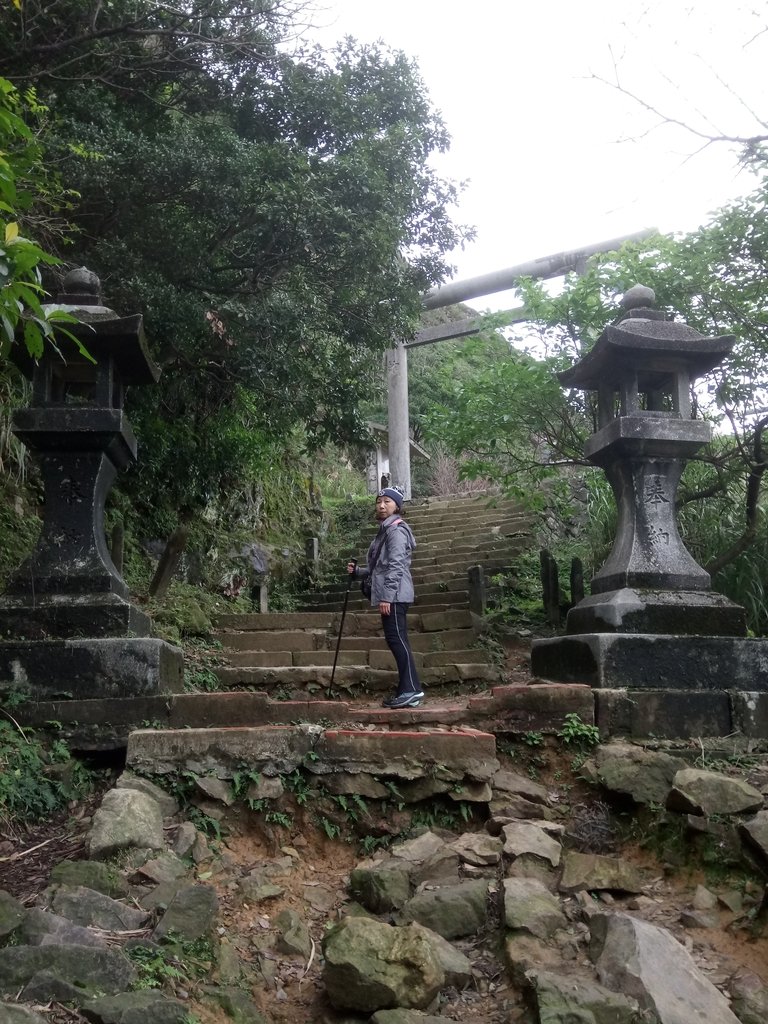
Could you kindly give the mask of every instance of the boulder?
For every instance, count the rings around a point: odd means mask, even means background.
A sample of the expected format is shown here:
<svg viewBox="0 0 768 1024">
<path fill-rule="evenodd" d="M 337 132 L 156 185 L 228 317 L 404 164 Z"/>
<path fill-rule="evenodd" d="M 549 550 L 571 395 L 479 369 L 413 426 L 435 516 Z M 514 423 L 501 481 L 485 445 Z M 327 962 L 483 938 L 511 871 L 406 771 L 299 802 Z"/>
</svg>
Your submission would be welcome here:
<svg viewBox="0 0 768 1024">
<path fill-rule="evenodd" d="M 558 899 L 539 880 L 522 878 L 509 878 L 504 880 L 504 917 L 506 926 L 512 930 L 527 932 L 540 939 L 548 939 L 559 929 L 567 927 L 568 922 L 560 907 Z"/>
<path fill-rule="evenodd" d="M 445 976 L 431 945 L 419 929 L 411 927 L 395 927 L 364 917 L 351 917 L 344 920 L 327 934 L 323 942 L 324 964 L 323 977 L 328 997 L 334 1008 L 372 1014 L 378 1010 L 398 1008 L 422 1009 L 429 1006 L 445 982 Z"/>
<path fill-rule="evenodd" d="M 0 959 L 0 992 L 13 995 L 26 985 L 39 971 L 48 971 L 73 984 L 91 991 L 112 994 L 129 989 L 135 982 L 137 977 L 135 969 L 129 960 L 120 951 L 112 949 L 101 949 L 80 945 L 8 946 Z"/>
<path fill-rule="evenodd" d="M 23 905 L 6 891 L 0 889 L 0 941 L 11 935 L 18 928 L 25 916 L 25 909 Z"/>
<path fill-rule="evenodd" d="M 292 956 L 300 956 L 306 959 L 311 955 L 312 941 L 306 924 L 296 912 L 286 908 L 277 915 L 275 923 L 279 931 L 276 947 L 277 951 Z"/>
<path fill-rule="evenodd" d="M 655 1013 L 660 1024 L 691 1024 L 695 1021 L 738 1024 L 738 1019 L 731 1010 L 728 1001 L 698 969 L 687 951 L 667 930 L 622 913 L 608 914 L 598 913 L 591 918 L 590 955 L 595 964 L 599 981 L 612 990 L 636 999 L 641 1009 Z"/>
<path fill-rule="evenodd" d="M 620 858 L 566 851 L 564 857 L 564 869 L 560 884 L 560 891 L 567 893 L 582 891 L 604 891 L 628 893 L 639 893 L 643 887 L 642 879 L 635 868 Z"/>
<path fill-rule="evenodd" d="M 638 804 L 664 804 L 672 785 L 675 774 L 686 767 L 686 761 L 660 752 L 646 750 L 632 745 L 612 744 L 598 747 L 595 753 L 598 779 L 607 790 L 630 796 Z"/>
<path fill-rule="evenodd" d="M 127 895 L 129 887 L 125 879 L 114 866 L 100 861 L 82 860 L 80 861 L 65 861 L 55 865 L 51 871 L 49 879 L 49 885 L 64 885 L 74 887 L 81 886 L 101 893 L 112 898 L 119 898 Z"/>
<path fill-rule="evenodd" d="M 457 854 L 462 862 L 470 865 L 481 866 L 496 865 L 500 862 L 503 844 L 500 839 L 485 833 L 465 833 L 455 841 L 449 844 L 450 848 Z"/>
<path fill-rule="evenodd" d="M 17 1004 L 0 1002 L 0 1024 L 46 1024 L 46 1019 L 31 1009 Z"/>
<path fill-rule="evenodd" d="M 748 970 L 740 970 L 731 978 L 730 985 L 731 1007 L 742 1024 L 764 1024 L 768 1019 L 768 988 L 758 976 Z"/>
<path fill-rule="evenodd" d="M 534 992 L 539 1024 L 638 1024 L 638 1005 L 636 1001 L 615 993 L 586 977 L 564 976 L 562 972 L 548 971 L 530 971 L 527 977 L 528 983 Z"/>
<path fill-rule="evenodd" d="M 172 935 L 184 941 L 193 941 L 210 935 L 215 924 L 218 911 L 218 899 L 214 889 L 204 884 L 184 886 L 171 901 L 164 915 L 154 931 L 153 936 L 156 940 Z"/>
<path fill-rule="evenodd" d="M 20 997 L 25 1001 L 41 1004 L 53 1002 L 68 1003 L 79 1006 L 92 997 L 93 993 L 82 987 L 75 985 L 51 972 L 46 970 L 37 972 L 23 989 Z"/>
<path fill-rule="evenodd" d="M 411 895 L 410 865 L 402 860 L 389 859 L 384 861 L 358 865 L 350 874 L 350 893 L 360 904 L 373 913 L 385 913 L 399 909 L 407 902 Z"/>
<path fill-rule="evenodd" d="M 732 815 L 756 811 L 763 808 L 763 796 L 761 792 L 748 784 L 745 780 L 710 771 L 687 768 L 676 773 L 666 803 L 668 809 L 679 813 L 713 815 Z"/>
<path fill-rule="evenodd" d="M 110 931 L 125 931 L 139 929 L 145 925 L 149 916 L 145 911 L 132 908 L 101 893 L 82 887 L 60 886 L 53 891 L 50 901 L 50 909 L 56 914 L 84 927 L 90 926 Z"/>
<path fill-rule="evenodd" d="M 189 1019 L 189 1008 L 183 1002 L 170 998 L 155 990 L 141 990 L 134 992 L 127 992 L 112 996 L 98 998 L 84 1004 L 81 1009 L 82 1015 L 95 1024 L 174 1024 L 185 1024 Z"/>
<path fill-rule="evenodd" d="M 95 859 L 104 859 L 121 850 L 133 848 L 160 850 L 164 848 L 163 823 L 162 812 L 156 800 L 146 794 L 130 789 L 112 789 L 106 793 L 101 805 L 94 814 L 89 839 L 90 856 Z"/>
<path fill-rule="evenodd" d="M 233 986 L 205 986 L 203 990 L 206 1002 L 210 1002 L 222 1009 L 235 1024 L 270 1024 L 253 1002 L 247 993 L 241 989 Z"/>
<path fill-rule="evenodd" d="M 494 791 L 494 799 L 504 798 L 508 793 L 523 797 L 529 801 L 543 805 L 549 804 L 549 794 L 546 788 L 524 776 L 505 770 L 500 770 L 492 777 L 491 784 Z"/>
<path fill-rule="evenodd" d="M 459 875 L 460 859 L 456 852 L 444 846 L 420 864 L 413 865 L 411 876 L 412 882 L 415 888 L 424 883 L 435 885 L 445 885 L 458 884 L 460 880 Z"/>
<path fill-rule="evenodd" d="M 19 932 L 19 938 L 22 944 L 33 945 L 69 945 L 73 944 L 103 948 L 107 947 L 107 942 L 85 926 L 74 923 L 71 919 L 37 908 L 31 908 L 27 912 Z"/>
<path fill-rule="evenodd" d="M 444 850 L 447 842 L 431 831 L 426 831 L 417 837 L 393 845 L 390 850 L 391 857 L 404 860 L 414 864 L 421 864 L 433 856 Z"/>
<path fill-rule="evenodd" d="M 417 923 L 413 923 L 411 927 L 419 931 L 430 944 L 443 970 L 445 977 L 445 984 L 460 990 L 465 988 L 472 980 L 472 965 L 469 959 L 453 945 L 441 936 Z"/>
<path fill-rule="evenodd" d="M 462 882 L 457 885 L 448 886 L 422 892 L 411 898 L 403 907 L 400 916 L 403 922 L 416 922 L 448 939 L 474 934 L 486 924 L 487 916 L 486 906 L 488 885 L 487 880 L 480 879 Z"/>
<path fill-rule="evenodd" d="M 562 852 L 561 844 L 547 834 L 541 827 L 530 823 L 520 822 L 513 822 L 504 826 L 502 830 L 504 844 L 503 851 L 505 855 L 515 859 L 523 855 L 534 856 L 546 861 L 553 867 L 558 867 Z"/>
<path fill-rule="evenodd" d="M 739 834 L 746 847 L 756 853 L 764 865 L 768 865 L 768 811 L 762 809 L 754 817 L 747 821 L 739 824 L 738 829 Z"/>
<path fill-rule="evenodd" d="M 160 808 L 163 817 L 172 817 L 179 813 L 180 808 L 177 800 L 169 793 L 149 780 L 127 771 L 122 773 L 115 783 L 115 789 L 131 789 L 143 793 L 156 801 Z"/>
</svg>

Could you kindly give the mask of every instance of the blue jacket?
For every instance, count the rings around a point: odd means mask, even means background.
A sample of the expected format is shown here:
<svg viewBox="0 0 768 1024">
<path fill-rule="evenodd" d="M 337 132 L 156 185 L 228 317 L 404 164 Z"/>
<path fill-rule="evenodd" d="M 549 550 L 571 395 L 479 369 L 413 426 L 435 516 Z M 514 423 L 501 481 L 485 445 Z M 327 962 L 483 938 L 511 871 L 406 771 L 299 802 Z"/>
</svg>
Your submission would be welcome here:
<svg viewBox="0 0 768 1024">
<path fill-rule="evenodd" d="M 416 546 L 416 542 L 410 526 L 402 519 L 395 525 L 396 520 L 400 519 L 399 513 L 395 513 L 382 522 L 376 535 L 368 550 L 366 567 L 358 567 L 357 575 L 361 577 L 371 576 L 371 605 L 375 607 L 381 602 L 392 602 L 414 603 L 414 588 L 410 568 L 412 553 Z M 372 573 L 369 568 L 377 543 L 382 540 L 378 557 Z"/>
</svg>

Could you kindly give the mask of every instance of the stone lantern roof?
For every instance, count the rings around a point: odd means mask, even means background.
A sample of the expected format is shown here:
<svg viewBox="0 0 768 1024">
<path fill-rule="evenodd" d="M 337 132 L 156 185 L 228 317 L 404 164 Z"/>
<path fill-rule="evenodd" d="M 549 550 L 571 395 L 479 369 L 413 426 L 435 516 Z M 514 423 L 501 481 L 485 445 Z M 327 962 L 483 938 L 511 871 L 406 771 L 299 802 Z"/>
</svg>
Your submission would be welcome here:
<svg viewBox="0 0 768 1024">
<path fill-rule="evenodd" d="M 62 283 L 62 292 L 57 295 L 55 301 L 42 305 L 45 312 L 63 311 L 77 318 L 78 323 L 62 325 L 65 330 L 57 331 L 56 342 L 62 360 L 68 364 L 84 364 L 88 361 L 65 331 L 77 338 L 97 363 L 107 360 L 112 363 L 124 386 L 156 383 L 160 375 L 160 369 L 150 356 L 143 327 L 143 316 L 139 314 L 121 318 L 115 311 L 101 303 L 100 282 L 97 275 L 84 267 L 68 272 Z M 24 345 L 13 345 L 9 357 L 28 379 L 32 379 L 38 362 L 29 354 Z M 49 345 L 40 360 L 59 360 L 59 355 Z"/>
<path fill-rule="evenodd" d="M 639 391 L 646 392 L 660 389 L 670 374 L 684 373 L 690 382 L 703 375 L 720 363 L 731 351 L 735 342 L 735 336 L 705 337 L 689 325 L 663 319 L 663 315 L 645 303 L 655 301 L 652 289 L 637 286 L 626 293 L 623 302 L 625 312 L 618 324 L 607 326 L 591 350 L 573 366 L 557 375 L 561 385 L 587 390 L 600 390 L 611 386 L 617 391 L 630 374 L 637 375 L 636 384 Z"/>
</svg>

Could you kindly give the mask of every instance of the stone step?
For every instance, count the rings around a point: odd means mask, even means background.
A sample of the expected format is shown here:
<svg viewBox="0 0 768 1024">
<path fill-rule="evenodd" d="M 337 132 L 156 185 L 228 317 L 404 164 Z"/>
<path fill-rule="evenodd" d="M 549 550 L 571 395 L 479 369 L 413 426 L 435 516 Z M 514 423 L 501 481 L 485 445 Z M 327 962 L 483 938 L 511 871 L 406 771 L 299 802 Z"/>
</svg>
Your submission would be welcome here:
<svg viewBox="0 0 768 1024">
<path fill-rule="evenodd" d="M 229 689 L 236 687 L 252 687 L 269 692 L 295 689 L 300 691 L 328 687 L 332 678 L 332 656 L 327 666 L 302 666 L 253 667 L 245 666 L 221 667 L 214 670 L 222 685 Z M 479 662 L 474 664 L 449 664 L 424 667 L 420 672 L 420 680 L 426 687 L 464 683 L 470 685 L 482 684 L 489 685 L 497 684 L 503 679 L 500 669 L 486 663 Z M 394 688 L 397 684 L 398 676 L 395 670 L 375 668 L 371 666 L 337 665 L 334 677 L 334 685 L 341 689 L 373 691 L 378 692 Z"/>
<path fill-rule="evenodd" d="M 312 631 L 338 629 L 339 613 L 293 612 L 289 613 L 247 614 L 226 614 L 218 617 L 216 623 L 219 631 L 237 630 L 243 632 L 273 632 L 282 628 L 289 630 L 304 629 Z M 457 609 L 444 611 L 414 613 L 408 616 L 409 632 L 431 632 L 439 630 L 471 628 L 473 624 L 470 610 Z M 379 630 L 381 626 L 380 614 L 375 610 L 349 612 L 346 618 L 345 629 L 350 634 L 358 633 L 363 635 Z"/>
<path fill-rule="evenodd" d="M 276 632 L 248 631 L 244 632 L 225 632 L 216 634 L 216 638 L 224 644 L 226 651 L 254 652 L 327 650 L 335 648 L 337 632 L 318 633 L 295 631 Z M 413 633 L 410 637 L 412 649 L 416 651 L 430 652 L 466 649 L 476 639 L 473 629 L 466 628 L 424 633 Z M 348 631 L 346 622 L 342 643 L 346 650 L 386 650 L 387 646 L 379 628 L 376 634 L 357 636 Z"/>
<path fill-rule="evenodd" d="M 227 654 L 227 660 L 230 666 L 239 668 L 302 667 L 325 667 L 334 665 L 335 647 L 333 649 L 308 651 L 234 651 Z M 414 652 L 414 659 L 418 668 L 464 664 L 491 664 L 491 654 L 482 648 L 464 650 L 433 652 Z M 343 638 L 338 655 L 337 665 L 354 666 L 391 670 L 396 667 L 394 659 L 388 648 L 348 649 Z"/>
<path fill-rule="evenodd" d="M 424 728 L 413 732 L 355 729 L 324 729 L 319 734 L 300 725 L 284 725 L 156 730 L 138 730 L 130 734 L 125 765 L 145 777 L 208 767 L 221 779 L 232 779 L 245 763 L 253 770 L 286 775 L 300 768 L 322 778 L 333 772 L 356 770 L 377 779 L 386 778 L 408 780 L 430 778 L 439 773 L 441 778 L 456 782 L 487 783 L 499 768 L 494 734 L 471 729 L 444 730 Z"/>
<path fill-rule="evenodd" d="M 595 697 L 589 685 L 555 684 L 533 680 L 530 684 L 494 686 L 489 692 L 474 696 L 441 697 L 439 691 L 428 692 L 425 702 L 418 708 L 393 711 L 382 707 L 378 697 L 352 702 L 340 699 L 326 700 L 324 692 L 317 695 L 320 699 L 273 700 L 264 692 L 243 691 L 164 694 L 151 697 L 27 702 L 14 709 L 14 717 L 22 727 L 44 728 L 55 720 L 60 733 L 74 750 L 110 751 L 124 748 L 130 734 L 152 720 L 154 736 L 173 729 L 178 737 L 194 729 L 229 729 L 233 723 L 243 726 L 277 726 L 295 723 L 348 726 L 369 730 L 418 730 L 413 741 L 418 752 L 418 738 L 426 725 L 452 731 L 457 725 L 520 736 L 533 732 L 557 734 L 567 714 L 578 714 L 584 723 L 595 723 Z M 250 750 L 246 758 L 253 756 L 259 750 Z"/>
</svg>

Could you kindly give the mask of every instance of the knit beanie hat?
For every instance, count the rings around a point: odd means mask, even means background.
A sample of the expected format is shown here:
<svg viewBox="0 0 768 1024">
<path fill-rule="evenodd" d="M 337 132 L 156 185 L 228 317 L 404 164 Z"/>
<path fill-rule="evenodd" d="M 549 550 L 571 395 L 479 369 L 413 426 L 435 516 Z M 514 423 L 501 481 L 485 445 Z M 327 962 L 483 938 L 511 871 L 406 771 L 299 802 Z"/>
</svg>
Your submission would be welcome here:
<svg viewBox="0 0 768 1024">
<path fill-rule="evenodd" d="M 401 509 L 404 501 L 404 492 L 398 487 L 387 487 L 378 491 L 377 497 L 385 496 L 394 501 L 397 507 L 398 511 Z"/>
</svg>

